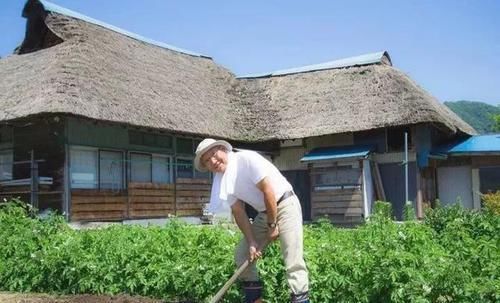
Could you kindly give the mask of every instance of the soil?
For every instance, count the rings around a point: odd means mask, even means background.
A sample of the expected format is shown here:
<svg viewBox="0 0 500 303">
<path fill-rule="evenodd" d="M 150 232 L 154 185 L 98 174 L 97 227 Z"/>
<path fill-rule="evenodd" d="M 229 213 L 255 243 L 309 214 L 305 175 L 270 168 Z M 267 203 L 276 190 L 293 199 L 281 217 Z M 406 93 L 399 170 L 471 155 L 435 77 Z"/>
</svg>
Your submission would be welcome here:
<svg viewBox="0 0 500 303">
<path fill-rule="evenodd" d="M 61 296 L 42 294 L 30 294 L 8 293 L 0 292 L 0 302 L 5 303 L 165 303 L 164 301 L 151 299 L 149 298 L 135 296 L 121 295 L 112 296 L 104 295 L 73 295 Z"/>
</svg>

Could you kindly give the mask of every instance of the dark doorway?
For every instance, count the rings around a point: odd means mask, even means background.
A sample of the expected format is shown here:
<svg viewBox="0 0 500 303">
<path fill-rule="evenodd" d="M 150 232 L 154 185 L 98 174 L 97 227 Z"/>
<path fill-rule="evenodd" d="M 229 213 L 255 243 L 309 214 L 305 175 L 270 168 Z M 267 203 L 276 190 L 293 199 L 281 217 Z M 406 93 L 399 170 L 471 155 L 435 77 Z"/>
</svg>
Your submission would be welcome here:
<svg viewBox="0 0 500 303">
<path fill-rule="evenodd" d="M 386 164 L 379 164 L 379 168 L 387 201 L 392 203 L 393 213 L 397 220 L 403 220 L 403 211 L 405 203 L 405 181 L 404 166 L 398 163 L 390 163 Z M 408 167 L 408 175 L 409 195 L 408 199 L 414 202 L 416 198 L 416 162 L 409 162 Z"/>
<path fill-rule="evenodd" d="M 304 221 L 311 221 L 311 213 L 310 194 L 311 190 L 310 185 L 310 175 L 308 170 L 291 170 L 289 171 L 282 171 L 282 173 L 287 179 L 293 187 L 295 192 L 299 199 L 301 203 L 303 216 Z"/>
<path fill-rule="evenodd" d="M 480 189 L 481 193 L 493 193 L 499 190 L 500 190 L 500 166 L 496 166 L 498 167 L 485 167 L 479 168 L 480 184 Z"/>
</svg>

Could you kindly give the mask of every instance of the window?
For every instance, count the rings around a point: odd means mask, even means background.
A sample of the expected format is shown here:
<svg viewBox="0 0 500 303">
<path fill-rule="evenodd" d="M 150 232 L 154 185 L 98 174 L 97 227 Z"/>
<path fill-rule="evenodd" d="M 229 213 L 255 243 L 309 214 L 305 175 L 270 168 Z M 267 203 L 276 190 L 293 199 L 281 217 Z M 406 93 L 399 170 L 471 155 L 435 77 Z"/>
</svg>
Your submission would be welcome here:
<svg viewBox="0 0 500 303">
<path fill-rule="evenodd" d="M 211 176 L 210 172 L 201 172 L 195 169 L 194 172 L 194 178 L 205 179 L 210 179 L 211 177 Z"/>
<path fill-rule="evenodd" d="M 154 155 L 153 158 L 153 170 L 152 175 L 153 183 L 171 183 L 170 161 L 170 157 L 164 156 Z"/>
<path fill-rule="evenodd" d="M 10 150 L 4 150 L 0 151 L 0 181 L 7 180 L 12 180 L 13 155 L 13 150 L 9 149 Z"/>
<path fill-rule="evenodd" d="M 99 151 L 99 187 L 103 189 L 124 189 L 123 174 L 123 153 L 115 151 Z"/>
<path fill-rule="evenodd" d="M 192 139 L 184 138 L 177 138 L 176 141 L 177 144 L 176 149 L 177 153 L 186 154 L 190 155 L 194 154 L 193 147 L 193 141 Z"/>
<path fill-rule="evenodd" d="M 131 167 L 130 172 L 131 170 L 130 182 L 139 182 L 148 183 L 152 182 L 152 160 L 151 155 L 147 154 L 143 154 L 131 153 L 130 158 Z"/>
<path fill-rule="evenodd" d="M 71 188 L 80 188 L 93 189 L 98 188 L 97 176 L 98 174 L 98 150 L 90 148 L 70 148 L 70 166 L 71 184 Z"/>
<path fill-rule="evenodd" d="M 194 159 L 182 158 L 177 158 L 176 167 L 176 177 L 179 178 L 194 178 L 193 160 Z"/>
<path fill-rule="evenodd" d="M 315 173 L 314 176 L 315 190 L 322 190 L 345 189 L 359 189 L 361 185 L 361 180 L 362 174 L 360 168 L 354 168 L 351 166 L 338 166 Z"/>
<path fill-rule="evenodd" d="M 136 153 L 130 153 L 130 178 L 131 182 L 154 183 L 172 183 L 171 172 L 171 160 L 169 156 L 163 155 L 152 154 Z"/>
<path fill-rule="evenodd" d="M 129 136 L 129 143 L 135 145 L 150 146 L 155 147 L 159 147 L 171 149 L 173 148 L 173 140 L 171 136 L 138 131 L 133 130 L 129 130 L 128 134 Z"/>
<path fill-rule="evenodd" d="M 123 164 L 123 152 L 119 151 L 100 150 L 96 148 L 88 147 L 70 147 L 70 168 L 71 188 L 78 189 L 124 189 Z"/>
</svg>

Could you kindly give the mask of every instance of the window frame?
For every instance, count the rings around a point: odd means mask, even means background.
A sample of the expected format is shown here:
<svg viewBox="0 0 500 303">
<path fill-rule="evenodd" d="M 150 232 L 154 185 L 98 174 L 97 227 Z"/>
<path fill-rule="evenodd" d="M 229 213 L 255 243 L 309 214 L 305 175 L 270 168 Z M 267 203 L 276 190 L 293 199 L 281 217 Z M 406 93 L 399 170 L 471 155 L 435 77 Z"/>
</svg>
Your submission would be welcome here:
<svg viewBox="0 0 500 303">
<path fill-rule="evenodd" d="M 194 178 L 195 176 L 194 159 L 194 157 L 184 156 L 177 156 L 175 160 L 175 177 L 176 181 L 179 177 L 178 176 L 178 166 L 179 168 L 177 161 L 180 160 L 188 160 L 192 162 L 191 169 L 192 177 L 190 178 Z M 181 177 L 184 178 L 186 177 Z"/>
<path fill-rule="evenodd" d="M 0 176 L 0 181 L 8 181 L 13 180 L 13 174 L 14 168 L 13 170 L 14 162 L 14 152 L 13 148 L 6 148 L 4 149 L 0 149 L 0 154 L 6 154 L 8 153 L 11 157 L 12 160 L 11 161 L 9 166 L 10 168 L 10 179 L 2 179 L 2 176 Z M 6 166 L 10 163 L 0 163 L 1 166 Z"/>
<path fill-rule="evenodd" d="M 151 182 L 149 183 L 156 183 L 154 182 L 153 173 L 153 162 L 154 157 L 166 158 L 169 159 L 169 166 L 168 170 L 169 176 L 169 182 L 167 183 L 158 183 L 161 184 L 170 184 L 174 183 L 173 168 L 173 156 L 169 154 L 154 153 L 141 151 L 131 150 L 129 151 L 128 152 L 128 162 L 129 164 L 127 165 L 128 169 L 128 182 L 133 182 L 132 179 L 132 162 L 131 157 L 132 159 L 132 154 L 137 154 L 150 156 L 151 160 L 150 171 L 150 176 Z"/>
<path fill-rule="evenodd" d="M 120 153 L 121 155 L 121 188 L 118 188 L 118 190 L 123 190 L 127 188 L 126 183 L 126 177 L 125 179 L 126 174 L 125 172 L 126 168 L 124 164 L 125 164 L 125 151 L 117 149 L 113 149 L 105 148 L 102 149 L 98 148 L 98 156 L 97 160 L 98 164 L 98 188 L 99 190 L 103 189 L 101 186 L 101 152 L 113 152 Z M 109 188 L 104 188 L 107 189 Z"/>
<path fill-rule="evenodd" d="M 114 152 L 121 153 L 121 168 L 122 172 L 121 175 L 122 181 L 121 188 L 116 190 L 123 190 L 127 188 L 126 179 L 125 150 L 106 148 L 102 148 L 89 146 L 75 145 L 69 145 L 69 159 L 70 185 L 70 189 L 95 190 L 107 190 L 110 188 L 102 188 L 101 183 L 101 151 L 108 152 Z M 89 188 L 83 187 L 73 187 L 72 176 L 73 171 L 72 170 L 73 164 L 72 166 L 71 159 L 72 155 L 71 154 L 73 150 L 88 151 L 97 152 L 96 171 L 96 187 Z"/>
<path fill-rule="evenodd" d="M 99 173 L 99 149 L 96 147 L 84 146 L 74 145 L 70 145 L 69 148 L 69 171 L 70 175 L 69 177 L 70 185 L 70 189 L 73 190 L 73 189 L 78 190 L 82 189 L 85 190 L 99 190 L 99 182 L 100 178 Z M 96 176 L 95 178 L 96 182 L 96 186 L 94 187 L 73 187 L 73 175 L 72 177 L 73 172 L 72 153 L 74 150 L 81 151 L 89 151 L 96 152 L 97 156 L 96 159 L 97 159 L 95 168 L 96 170 Z"/>
<path fill-rule="evenodd" d="M 168 172 L 169 179 L 167 183 L 159 183 L 162 184 L 170 184 L 174 183 L 173 168 L 173 159 L 172 155 L 160 154 L 156 153 L 152 153 L 152 168 L 151 173 L 152 177 L 152 181 L 154 181 L 153 174 L 153 167 L 154 157 L 160 158 L 164 158 L 168 159 L 169 163 Z"/>
</svg>

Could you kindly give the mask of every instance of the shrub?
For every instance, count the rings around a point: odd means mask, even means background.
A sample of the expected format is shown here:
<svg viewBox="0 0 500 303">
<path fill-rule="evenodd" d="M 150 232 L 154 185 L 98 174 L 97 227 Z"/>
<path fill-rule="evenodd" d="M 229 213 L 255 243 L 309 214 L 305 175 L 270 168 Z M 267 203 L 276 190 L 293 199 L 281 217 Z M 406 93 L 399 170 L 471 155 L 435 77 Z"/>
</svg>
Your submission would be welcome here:
<svg viewBox="0 0 500 303">
<path fill-rule="evenodd" d="M 481 196 L 484 208 L 488 211 L 492 212 L 493 214 L 500 215 L 500 190 L 495 193 L 484 194 Z"/>
<path fill-rule="evenodd" d="M 407 221 L 416 220 L 416 216 L 415 209 L 412 202 L 411 201 L 407 201 L 405 204 L 405 206 L 403 212 L 403 217 L 405 221 Z"/>
<path fill-rule="evenodd" d="M 387 219 L 392 219 L 393 215 L 392 214 L 392 205 L 390 202 L 380 201 L 375 201 L 374 208 L 374 214 L 377 216 Z"/>
</svg>

